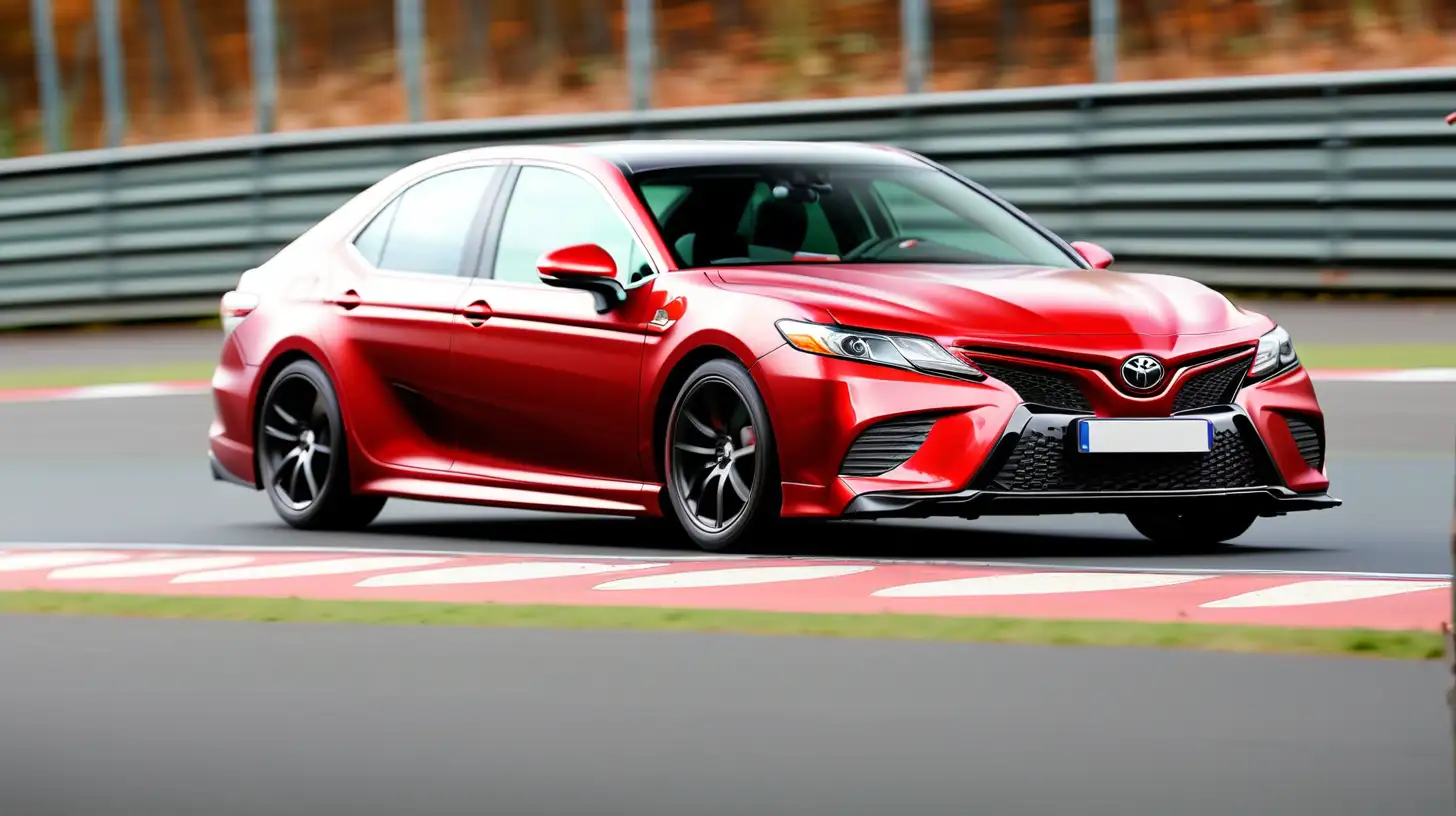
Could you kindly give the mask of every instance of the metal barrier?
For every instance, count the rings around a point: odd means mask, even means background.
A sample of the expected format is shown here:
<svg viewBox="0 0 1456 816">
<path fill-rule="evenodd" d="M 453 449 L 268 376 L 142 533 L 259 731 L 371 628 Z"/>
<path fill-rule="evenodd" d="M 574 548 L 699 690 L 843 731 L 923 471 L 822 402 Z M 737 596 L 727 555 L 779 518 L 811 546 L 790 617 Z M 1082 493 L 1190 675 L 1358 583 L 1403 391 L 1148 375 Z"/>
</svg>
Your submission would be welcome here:
<svg viewBox="0 0 1456 816">
<path fill-rule="evenodd" d="M 1456 231 L 1451 214 L 1456 203 L 1456 142 L 1442 120 L 1456 95 L 1456 70 L 1439 70 L 1102 85 L 461 122 L 295 133 L 53 155 L 0 162 L 0 325 L 206 315 L 243 270 L 263 260 L 361 189 L 407 163 L 438 153 L 488 144 L 626 138 L 690 138 L 843 140 L 892 143 L 924 153 L 987 185 L 1068 238 L 1099 242 L 1119 256 L 1118 269 L 1167 271 L 1226 286 L 1325 289 L 1456 289 Z"/>
</svg>

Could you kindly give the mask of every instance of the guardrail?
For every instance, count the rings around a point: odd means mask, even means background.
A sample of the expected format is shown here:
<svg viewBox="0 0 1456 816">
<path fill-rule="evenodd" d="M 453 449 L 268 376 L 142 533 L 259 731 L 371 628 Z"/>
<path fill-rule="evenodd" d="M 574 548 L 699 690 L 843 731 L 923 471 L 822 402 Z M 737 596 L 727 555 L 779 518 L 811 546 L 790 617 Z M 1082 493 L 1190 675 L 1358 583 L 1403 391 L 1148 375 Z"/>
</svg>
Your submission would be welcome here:
<svg viewBox="0 0 1456 816">
<path fill-rule="evenodd" d="M 1456 290 L 1456 140 L 1442 121 L 1456 95 L 1456 69 L 1102 85 L 458 122 L 284 134 L 62 154 L 0 162 L 0 325 L 208 315 L 243 270 L 263 260 L 352 195 L 406 163 L 443 152 L 488 144 L 621 138 L 732 138 L 871 141 L 901 145 L 938 159 L 993 188 L 1067 238 L 1095 241 L 1115 252 L 1123 269 L 1156 269 L 1234 287 Z"/>
</svg>

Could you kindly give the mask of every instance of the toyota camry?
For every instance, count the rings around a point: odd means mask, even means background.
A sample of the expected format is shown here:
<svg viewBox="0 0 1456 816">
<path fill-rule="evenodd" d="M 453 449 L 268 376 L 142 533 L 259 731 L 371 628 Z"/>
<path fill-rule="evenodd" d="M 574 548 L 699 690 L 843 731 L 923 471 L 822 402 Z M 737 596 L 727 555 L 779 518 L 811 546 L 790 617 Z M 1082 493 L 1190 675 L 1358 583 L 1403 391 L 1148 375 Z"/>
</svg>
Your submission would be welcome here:
<svg viewBox="0 0 1456 816">
<path fill-rule="evenodd" d="M 779 520 L 1080 513 L 1122 513 L 1142 535 L 1173 547 L 1235 540 L 1260 518 L 1329 507 L 1323 413 L 1287 331 L 1189 278 L 1111 271 L 1112 256 L 1094 244 L 1065 241 L 989 191 L 936 162 L 894 147 L 820 143 L 632 141 L 578 145 L 482 148 L 436 157 L 402 169 L 358 195 L 238 281 L 220 303 L 226 338 L 215 376 L 210 455 L 213 477 L 264 492 L 283 521 L 303 529 L 357 529 L 374 521 L 389 497 L 662 519 L 706 551 L 752 548 Z"/>
</svg>

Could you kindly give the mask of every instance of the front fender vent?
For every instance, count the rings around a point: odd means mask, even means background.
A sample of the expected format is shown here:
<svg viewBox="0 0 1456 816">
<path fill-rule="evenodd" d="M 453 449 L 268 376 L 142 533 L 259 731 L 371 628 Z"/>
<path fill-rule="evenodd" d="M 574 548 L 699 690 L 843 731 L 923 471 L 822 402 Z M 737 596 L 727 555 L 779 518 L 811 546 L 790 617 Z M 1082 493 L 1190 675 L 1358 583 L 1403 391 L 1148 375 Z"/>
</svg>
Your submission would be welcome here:
<svg viewBox="0 0 1456 816">
<path fill-rule="evenodd" d="M 1285 421 L 1303 459 L 1313 470 L 1322 470 L 1325 454 L 1322 428 L 1306 419 L 1294 416 L 1286 416 Z"/>
<path fill-rule="evenodd" d="M 862 432 L 851 446 L 842 463 L 839 472 L 841 476 L 860 477 L 871 477 L 881 475 L 895 469 L 910 459 L 921 447 L 938 417 L 922 415 L 913 415 L 887 420 L 873 425 Z"/>
</svg>

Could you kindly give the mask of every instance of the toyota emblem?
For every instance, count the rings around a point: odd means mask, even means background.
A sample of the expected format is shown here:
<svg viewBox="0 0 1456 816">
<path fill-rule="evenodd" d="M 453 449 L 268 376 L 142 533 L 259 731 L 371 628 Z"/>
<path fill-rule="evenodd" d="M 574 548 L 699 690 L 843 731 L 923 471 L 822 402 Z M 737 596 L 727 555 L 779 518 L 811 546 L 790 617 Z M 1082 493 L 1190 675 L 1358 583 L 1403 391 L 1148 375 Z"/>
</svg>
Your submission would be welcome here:
<svg viewBox="0 0 1456 816">
<path fill-rule="evenodd" d="M 1162 381 L 1164 377 L 1164 367 L 1160 361 L 1149 355 L 1137 355 L 1124 362 L 1121 368 L 1121 375 L 1126 384 L 1137 391 L 1146 391 L 1157 387 Z"/>
</svg>

